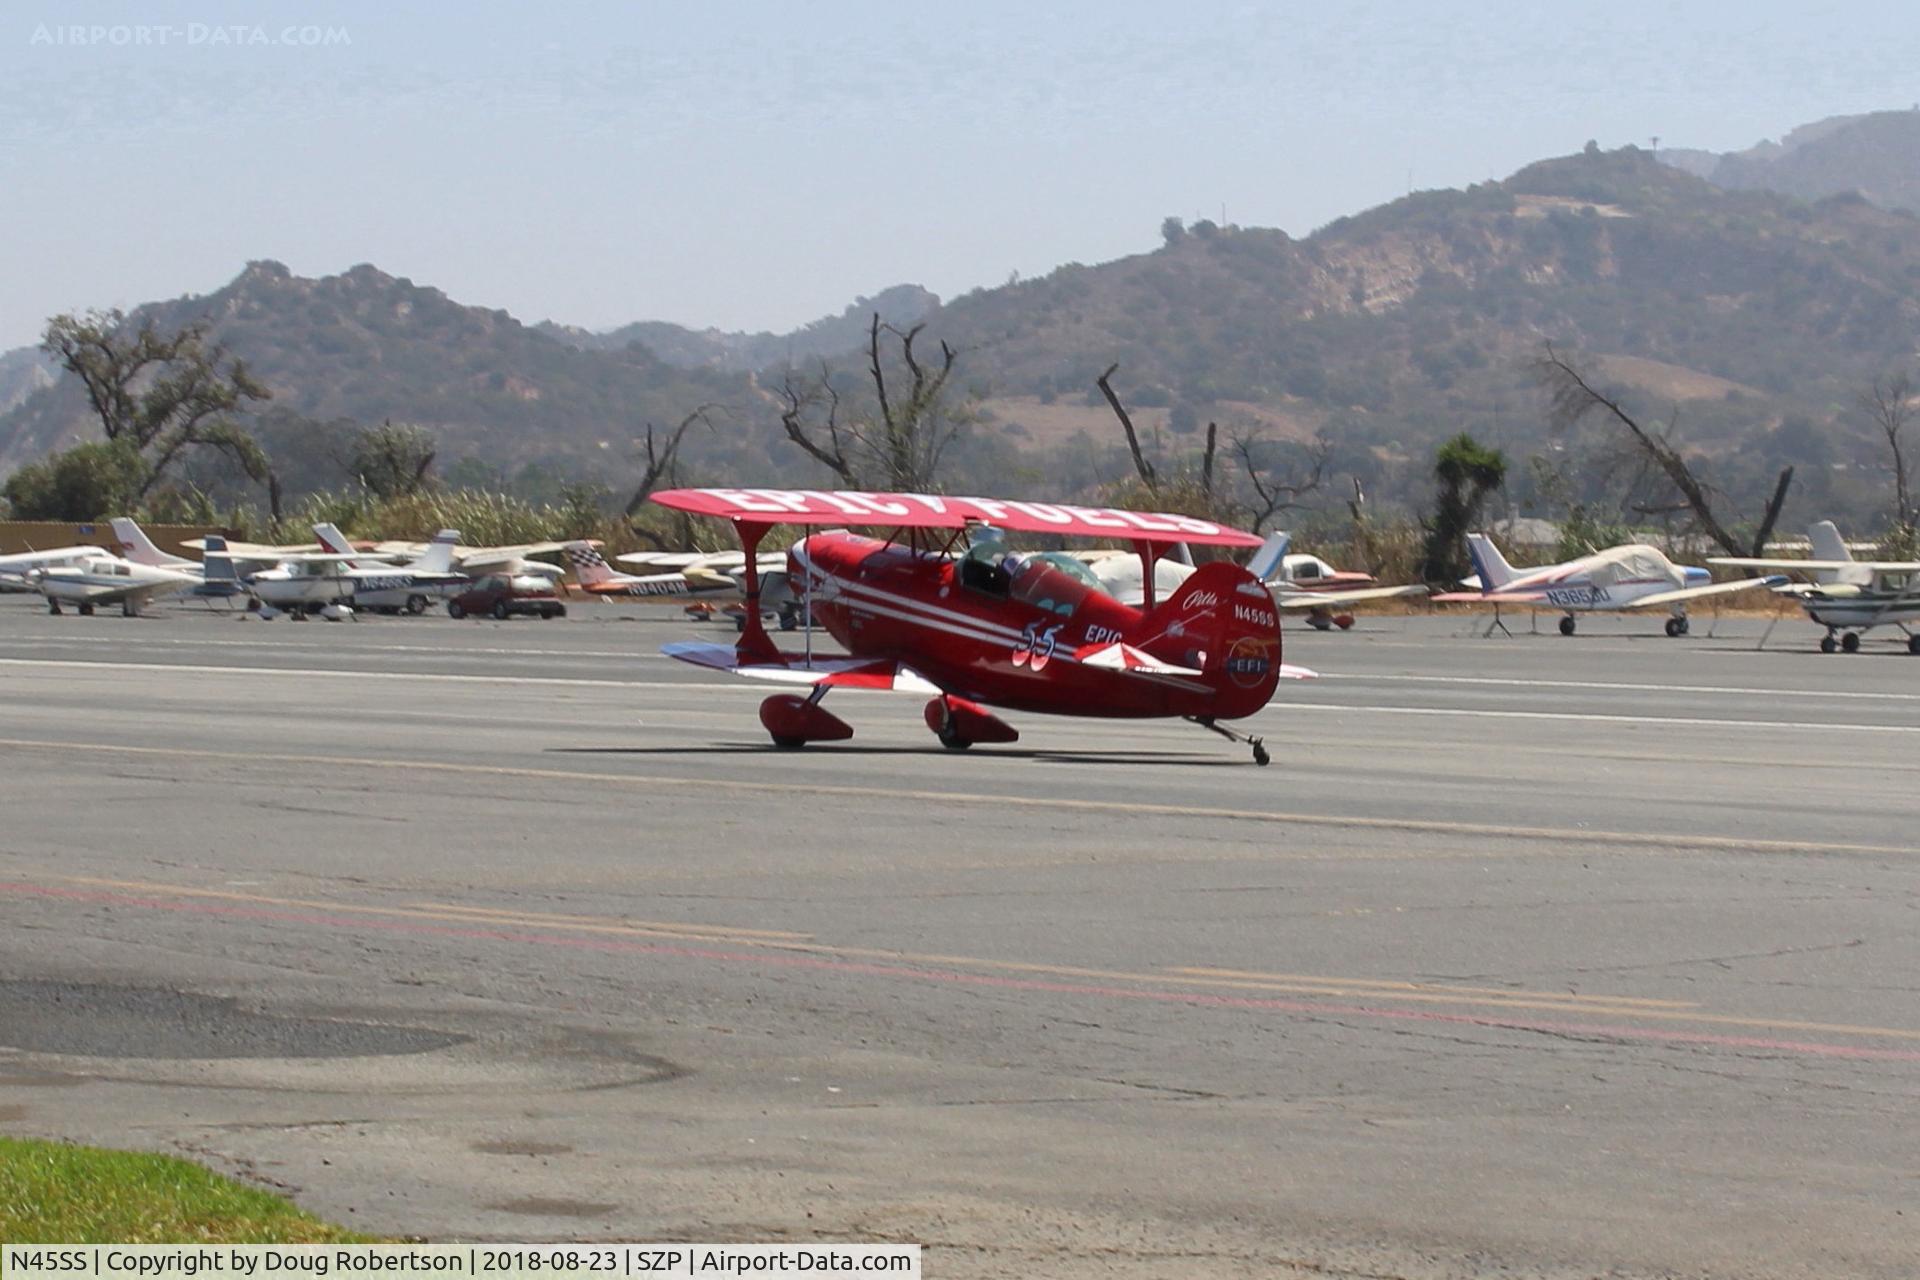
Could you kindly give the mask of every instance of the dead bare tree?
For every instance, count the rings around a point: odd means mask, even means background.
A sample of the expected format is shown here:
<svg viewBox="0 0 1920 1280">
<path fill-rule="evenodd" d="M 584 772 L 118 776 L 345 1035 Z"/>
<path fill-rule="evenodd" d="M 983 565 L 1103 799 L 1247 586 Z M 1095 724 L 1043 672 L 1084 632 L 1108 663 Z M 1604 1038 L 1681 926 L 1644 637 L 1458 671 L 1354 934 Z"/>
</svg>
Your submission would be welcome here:
<svg viewBox="0 0 1920 1280">
<path fill-rule="evenodd" d="M 1158 493 L 1159 479 L 1156 468 L 1143 454 L 1136 429 L 1130 415 L 1110 384 L 1110 377 L 1121 367 L 1117 362 L 1110 365 L 1097 379 L 1098 386 L 1121 425 L 1138 475 L 1150 493 Z"/>
<path fill-rule="evenodd" d="M 1731 556 L 1760 556 L 1779 515 L 1794 474 L 1792 466 L 1783 469 L 1750 544 L 1742 544 L 1719 520 L 1712 508 L 1709 490 L 1693 473 L 1685 459 L 1667 438 L 1668 427 L 1651 429 L 1641 424 L 1614 398 L 1599 390 L 1568 356 L 1563 356 L 1550 341 L 1535 364 L 1535 373 L 1549 392 L 1552 420 L 1562 428 L 1571 427 L 1593 410 L 1600 409 L 1627 429 L 1636 447 L 1661 470 L 1685 501 L 1700 529 Z"/>
<path fill-rule="evenodd" d="M 623 513 L 629 519 L 639 510 L 663 479 L 672 474 L 677 465 L 678 450 L 689 429 L 696 423 L 712 427 L 710 414 L 720 407 L 709 402 L 700 406 L 684 417 L 678 425 L 657 443 L 655 427 L 647 423 L 644 441 L 645 469 L 642 479 L 625 505 Z"/>
<path fill-rule="evenodd" d="M 915 345 L 926 327 L 918 323 L 904 330 L 882 323 L 876 312 L 870 324 L 866 359 L 874 397 L 870 415 L 850 411 L 834 384 L 832 370 L 823 363 L 817 379 L 799 379 L 789 370 L 780 389 L 782 426 L 789 439 L 851 487 L 860 488 L 869 478 L 894 491 L 918 491 L 933 488 L 945 455 L 969 416 L 952 408 L 948 392 L 961 352 L 941 340 L 937 365 L 925 360 Z M 904 390 L 891 383 L 883 334 L 898 340 L 897 359 L 907 375 Z"/>
<path fill-rule="evenodd" d="M 1896 530 L 1906 534 L 1912 530 L 1915 516 L 1903 446 L 1902 435 L 1913 411 L 1914 390 L 1910 376 L 1904 370 L 1886 377 L 1875 379 L 1867 391 L 1859 395 L 1858 402 L 1887 441 L 1894 468 L 1894 502 Z"/>
<path fill-rule="evenodd" d="M 1266 443 L 1257 432 L 1233 434 L 1229 445 L 1254 495 L 1253 501 L 1241 504 L 1251 532 L 1264 535 L 1266 523 L 1283 512 L 1299 506 L 1306 495 L 1319 489 L 1323 483 L 1331 452 L 1331 444 L 1323 437 L 1317 437 L 1308 449 L 1304 472 L 1291 472 L 1283 479 L 1276 479 L 1270 469 L 1263 468 L 1255 457 L 1256 448 Z"/>
</svg>

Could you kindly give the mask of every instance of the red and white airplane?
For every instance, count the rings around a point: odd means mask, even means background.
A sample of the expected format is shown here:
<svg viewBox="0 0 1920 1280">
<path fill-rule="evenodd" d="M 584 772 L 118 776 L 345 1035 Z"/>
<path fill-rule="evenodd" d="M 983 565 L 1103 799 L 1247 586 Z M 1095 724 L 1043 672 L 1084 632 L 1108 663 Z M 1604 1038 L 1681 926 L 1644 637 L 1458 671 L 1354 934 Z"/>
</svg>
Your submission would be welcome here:
<svg viewBox="0 0 1920 1280">
<path fill-rule="evenodd" d="M 1259 578 L 1229 561 L 1202 565 L 1158 605 L 1150 588 L 1137 609 L 1108 595 L 1085 565 L 1058 554 L 1014 555 L 1002 531 L 1128 541 L 1148 568 L 1174 545 L 1256 547 L 1259 538 L 1192 517 L 1066 505 L 925 494 L 733 488 L 672 490 L 652 495 L 664 507 L 733 521 L 745 552 L 746 623 L 736 647 L 694 641 L 665 646 L 668 656 L 741 676 L 812 687 L 809 695 L 777 694 L 760 704 L 760 721 L 780 748 L 850 738 L 852 728 L 819 704 L 833 688 L 881 689 L 933 695 L 924 710 L 926 724 L 949 749 L 1017 740 L 1019 733 L 986 708 L 1108 718 L 1182 717 L 1251 748 L 1256 764 L 1269 763 L 1262 741 L 1219 723 L 1251 716 L 1267 704 L 1280 678 L 1314 674 L 1282 663 L 1278 611 Z M 822 660 L 777 650 L 760 619 L 757 546 L 774 525 L 840 526 L 802 538 L 788 552 L 789 586 L 849 656 Z M 886 530 L 883 539 L 848 532 L 848 525 Z"/>
</svg>

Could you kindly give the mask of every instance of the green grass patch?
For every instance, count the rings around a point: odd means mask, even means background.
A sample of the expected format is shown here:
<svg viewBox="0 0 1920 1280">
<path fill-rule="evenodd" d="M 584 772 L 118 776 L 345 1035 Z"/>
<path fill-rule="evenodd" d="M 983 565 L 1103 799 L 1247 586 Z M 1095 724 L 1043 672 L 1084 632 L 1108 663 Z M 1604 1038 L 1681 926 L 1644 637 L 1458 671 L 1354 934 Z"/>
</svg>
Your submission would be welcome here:
<svg viewBox="0 0 1920 1280">
<path fill-rule="evenodd" d="M 183 1159 L 42 1141 L 0 1138 L 0 1243 L 349 1243 L 369 1240 L 312 1216 L 280 1197 L 240 1183 Z"/>
</svg>

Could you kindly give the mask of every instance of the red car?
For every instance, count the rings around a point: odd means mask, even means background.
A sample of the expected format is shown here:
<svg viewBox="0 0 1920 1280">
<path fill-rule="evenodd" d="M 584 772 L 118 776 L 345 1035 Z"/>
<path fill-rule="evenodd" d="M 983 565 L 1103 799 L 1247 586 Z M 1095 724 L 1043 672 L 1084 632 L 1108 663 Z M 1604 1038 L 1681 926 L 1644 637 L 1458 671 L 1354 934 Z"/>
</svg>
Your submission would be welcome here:
<svg viewBox="0 0 1920 1280">
<path fill-rule="evenodd" d="M 566 616 L 566 608 L 554 591 L 551 582 L 544 578 L 535 576 L 510 577 L 504 574 L 495 574 L 481 578 L 465 591 L 448 599 L 446 607 L 449 616 L 456 619 L 484 614 L 499 621 L 517 614 L 536 615 L 544 619 Z"/>
</svg>

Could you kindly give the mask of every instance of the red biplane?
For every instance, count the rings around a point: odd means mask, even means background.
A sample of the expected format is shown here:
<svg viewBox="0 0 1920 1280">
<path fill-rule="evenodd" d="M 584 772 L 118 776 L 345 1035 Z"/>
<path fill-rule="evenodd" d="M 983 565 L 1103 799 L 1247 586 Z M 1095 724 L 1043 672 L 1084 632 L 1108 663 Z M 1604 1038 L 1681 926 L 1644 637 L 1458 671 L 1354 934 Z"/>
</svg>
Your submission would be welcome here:
<svg viewBox="0 0 1920 1280">
<path fill-rule="evenodd" d="M 1268 703 L 1279 679 L 1313 674 L 1282 665 L 1278 612 L 1265 585 L 1232 562 L 1205 563 L 1161 604 L 1148 595 L 1139 609 L 1112 598 L 1079 560 L 1061 553 L 1013 554 L 1004 532 L 1126 540 L 1136 547 L 1151 585 L 1153 561 L 1178 544 L 1254 548 L 1259 538 L 1192 517 L 1067 505 L 906 493 L 718 488 L 656 492 L 652 500 L 674 509 L 733 521 L 745 552 L 746 625 L 736 647 L 694 642 L 666 645 L 668 656 L 737 675 L 812 687 L 809 695 L 777 694 L 761 703 L 760 720 L 778 747 L 850 738 L 853 729 L 819 704 L 832 688 L 886 689 L 930 695 L 925 720 L 946 748 L 1017 741 L 1018 732 L 985 708 L 1113 718 L 1182 717 L 1249 747 L 1257 764 L 1269 763 L 1261 740 L 1218 723 L 1250 716 Z M 774 524 L 874 527 L 888 532 L 883 540 L 836 528 L 805 537 L 788 552 L 789 589 L 849 655 L 818 661 L 803 655 L 777 650 L 760 622 L 757 545 Z"/>
</svg>

